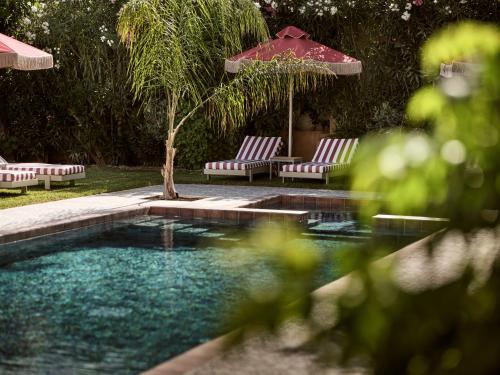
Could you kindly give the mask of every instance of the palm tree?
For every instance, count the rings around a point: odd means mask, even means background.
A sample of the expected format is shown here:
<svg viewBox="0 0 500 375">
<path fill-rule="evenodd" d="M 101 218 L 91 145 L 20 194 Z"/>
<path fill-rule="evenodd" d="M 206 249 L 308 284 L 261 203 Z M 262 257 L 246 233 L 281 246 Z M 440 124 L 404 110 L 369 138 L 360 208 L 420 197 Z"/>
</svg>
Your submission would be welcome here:
<svg viewBox="0 0 500 375">
<path fill-rule="evenodd" d="M 210 119 L 223 128 L 240 125 L 255 111 L 285 102 L 288 96 L 290 74 L 294 75 L 294 89 L 298 90 L 317 85 L 319 77 L 331 77 L 329 74 L 312 74 L 299 69 L 301 62 L 286 57 L 288 69 L 283 70 L 283 64 L 277 61 L 267 64 L 255 63 L 231 79 L 223 71 L 224 59 L 241 51 L 243 39 L 263 41 L 268 38 L 267 24 L 252 0 L 131 0 L 121 9 L 118 24 L 118 32 L 123 42 L 127 45 L 130 56 L 129 69 L 135 96 L 147 102 L 161 97 L 165 99 L 168 129 L 166 141 L 166 159 L 163 168 L 165 199 L 175 199 L 177 195 L 173 179 L 173 168 L 176 151 L 175 138 L 181 128 L 194 113 L 203 107 Z M 192 111 L 178 119 L 179 104 L 183 102 L 190 103 Z M 318 71 L 324 73 L 319 66 Z"/>
</svg>

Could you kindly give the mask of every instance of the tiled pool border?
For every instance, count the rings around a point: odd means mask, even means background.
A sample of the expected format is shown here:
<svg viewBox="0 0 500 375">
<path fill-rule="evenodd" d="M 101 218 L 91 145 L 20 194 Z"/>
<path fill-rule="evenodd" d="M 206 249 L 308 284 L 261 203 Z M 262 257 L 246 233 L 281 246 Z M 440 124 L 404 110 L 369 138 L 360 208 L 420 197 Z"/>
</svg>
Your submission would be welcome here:
<svg viewBox="0 0 500 375">
<path fill-rule="evenodd" d="M 115 221 L 129 219 L 137 216 L 146 215 L 170 216 L 186 219 L 195 219 L 204 218 L 218 220 L 230 220 L 236 223 L 252 222 L 257 220 L 262 221 L 276 221 L 285 223 L 289 222 L 300 223 L 307 221 L 307 211 L 286 211 L 246 208 L 227 208 L 223 209 L 213 208 L 170 207 L 152 206 L 137 206 L 134 208 L 129 208 L 108 214 L 88 215 L 73 220 L 69 220 L 32 227 L 32 228 L 11 233 L 0 235 L 0 245 L 28 239 L 82 228 L 94 225 L 103 224 Z"/>
<path fill-rule="evenodd" d="M 13 233 L 4 234 L 0 236 L 0 245 L 33 238 L 87 227 L 95 225 L 108 223 L 120 220 L 124 220 L 143 215 L 147 215 L 149 211 L 149 207 L 140 207 L 130 208 L 107 214 L 89 215 L 72 220 L 67 220 L 47 225 L 36 226 L 27 230 L 23 230 Z"/>
<path fill-rule="evenodd" d="M 227 220 L 238 224 L 247 222 L 262 221 L 273 221 L 285 224 L 290 223 L 300 224 L 308 221 L 308 210 L 314 209 L 325 210 L 357 211 L 368 200 L 358 199 L 320 196 L 294 195 L 269 195 L 252 199 L 239 206 L 222 208 L 204 204 L 204 199 L 198 199 L 195 205 L 190 205 L 193 201 L 184 201 L 179 205 L 167 206 L 150 202 L 146 205 L 137 205 L 121 208 L 108 214 L 87 215 L 73 220 L 68 220 L 37 226 L 11 233 L 0 235 L 0 245 L 12 242 L 81 228 L 89 226 L 127 219 L 143 215 L 169 216 L 185 219 L 196 219 Z M 374 216 L 373 226 L 375 235 L 383 235 L 388 233 L 403 235 L 426 235 L 434 232 L 446 226 L 447 220 L 438 218 L 385 215 L 381 214 Z M 271 208 L 277 205 L 293 207 L 286 209 L 279 209 Z"/>
<path fill-rule="evenodd" d="M 375 234 L 382 235 L 397 233 L 401 235 L 427 235 L 438 231 L 444 228 L 449 221 L 448 219 L 428 217 L 407 216 L 379 214 L 373 217 L 372 227 Z"/>
<path fill-rule="evenodd" d="M 287 222 L 304 223 L 307 219 L 308 215 L 308 211 L 284 211 L 264 209 L 240 208 L 226 208 L 222 209 L 212 208 L 199 208 L 177 207 L 156 207 L 152 206 L 149 212 L 150 215 L 158 215 L 178 217 L 185 219 L 204 219 L 202 218 L 217 220 L 230 220 L 236 223 L 241 223 L 257 221 L 273 221 L 286 223 Z"/>
<path fill-rule="evenodd" d="M 358 211 L 360 206 L 366 203 L 368 200 L 359 199 L 332 197 L 300 195 L 273 195 L 271 196 L 263 197 L 254 202 L 250 203 L 242 207 L 255 208 L 261 208 L 271 207 L 276 205 L 280 205 L 284 207 L 290 207 L 289 210 L 310 210 L 314 209 L 333 210 L 354 211 Z"/>
<path fill-rule="evenodd" d="M 263 209 L 279 205 L 286 208 L 292 212 L 295 210 L 326 210 L 330 211 L 337 210 L 357 212 L 361 206 L 367 203 L 367 200 L 358 199 L 316 196 L 286 195 L 276 195 L 261 198 L 257 201 L 242 207 Z M 418 236 L 422 237 L 428 235 L 444 228 L 448 224 L 448 219 L 428 217 L 408 216 L 379 214 L 374 216 L 372 221 L 373 233 L 376 236 L 392 235 L 411 236 Z"/>
<path fill-rule="evenodd" d="M 212 205 L 204 207 L 202 198 L 182 201 L 180 205 L 170 206 L 165 206 L 150 200 L 146 205 L 140 204 L 129 207 L 124 207 L 108 214 L 87 215 L 70 220 L 65 220 L 37 226 L 15 232 L 0 235 L 0 245 L 8 243 L 85 227 L 100 224 L 127 219 L 142 215 L 156 215 L 177 217 L 185 219 L 196 219 L 229 220 L 238 223 L 258 221 L 273 221 L 283 223 L 294 223 L 298 224 L 307 222 L 308 216 L 308 209 L 343 210 L 356 210 L 363 201 L 358 199 L 317 196 L 295 195 L 269 195 L 248 200 L 242 206 L 219 208 Z M 274 209 L 266 207 L 279 203 L 285 205 L 297 205 L 307 207 L 307 209 Z"/>
</svg>

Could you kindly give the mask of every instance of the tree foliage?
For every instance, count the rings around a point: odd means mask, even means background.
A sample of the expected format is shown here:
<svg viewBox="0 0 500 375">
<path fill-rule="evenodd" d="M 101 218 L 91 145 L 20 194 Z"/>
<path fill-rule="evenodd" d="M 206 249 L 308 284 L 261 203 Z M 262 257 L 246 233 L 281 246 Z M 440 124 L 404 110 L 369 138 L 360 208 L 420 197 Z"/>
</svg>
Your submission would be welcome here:
<svg viewBox="0 0 500 375">
<path fill-rule="evenodd" d="M 242 50 L 242 38 L 248 37 L 258 41 L 264 40 L 267 35 L 267 27 L 260 14 L 251 2 L 243 0 L 220 1 L 215 5 L 211 2 L 202 0 L 190 2 L 174 1 L 148 1 L 134 0 L 129 2 L 121 9 L 118 30 L 130 53 L 130 64 L 134 93 L 138 96 L 151 96 L 155 97 L 159 94 L 178 93 L 181 98 L 198 103 L 211 87 L 221 81 L 224 59 Z"/>
</svg>

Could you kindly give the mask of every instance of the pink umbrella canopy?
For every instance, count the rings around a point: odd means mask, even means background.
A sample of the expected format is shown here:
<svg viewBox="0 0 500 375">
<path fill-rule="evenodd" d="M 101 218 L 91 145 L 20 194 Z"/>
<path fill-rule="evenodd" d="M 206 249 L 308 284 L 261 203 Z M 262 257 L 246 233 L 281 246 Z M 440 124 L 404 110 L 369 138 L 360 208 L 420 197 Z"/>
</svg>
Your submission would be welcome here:
<svg viewBox="0 0 500 375">
<path fill-rule="evenodd" d="M 307 61 L 306 60 L 324 63 L 329 67 L 332 72 L 338 75 L 353 75 L 362 73 L 362 63 L 358 60 L 310 39 L 310 35 L 304 31 L 294 26 L 288 26 L 276 34 L 277 39 L 272 39 L 265 43 L 261 44 L 254 48 L 250 49 L 230 58 L 225 60 L 225 68 L 227 72 L 235 73 L 241 69 L 245 64 L 252 60 L 269 61 L 281 55 L 292 53 L 294 57 Z"/>
<path fill-rule="evenodd" d="M 294 26 L 288 26 L 276 34 L 277 39 L 272 39 L 251 49 L 225 60 L 225 70 L 231 73 L 235 73 L 244 68 L 245 65 L 257 60 L 264 61 L 270 61 L 280 56 L 286 56 L 291 54 L 295 57 L 304 61 L 318 62 L 324 65 L 337 75 L 354 75 L 362 73 L 362 63 L 358 60 L 317 42 L 310 40 L 310 35 L 304 31 Z M 293 126 L 292 122 L 293 114 L 293 82 L 291 79 L 289 93 L 289 119 L 288 156 L 292 157 L 292 146 Z M 304 69 L 308 69 L 308 65 L 304 63 Z"/>
<path fill-rule="evenodd" d="M 30 70 L 49 69 L 53 67 L 53 58 L 50 54 L 24 43 L 0 33 L 0 68 L 11 68 L 19 70 Z"/>
</svg>

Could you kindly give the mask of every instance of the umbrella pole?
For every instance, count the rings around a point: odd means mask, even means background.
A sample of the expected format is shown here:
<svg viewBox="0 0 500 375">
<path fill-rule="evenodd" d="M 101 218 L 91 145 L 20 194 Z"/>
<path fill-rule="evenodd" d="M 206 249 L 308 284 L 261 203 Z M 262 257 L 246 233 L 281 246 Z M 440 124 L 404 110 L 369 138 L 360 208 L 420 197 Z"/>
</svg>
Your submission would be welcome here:
<svg viewBox="0 0 500 375">
<path fill-rule="evenodd" d="M 290 78 L 289 85 L 289 134 L 288 141 L 289 139 L 288 152 L 288 156 L 291 157 L 292 155 L 292 150 L 293 138 L 292 140 L 293 134 L 293 126 L 292 122 L 293 118 L 293 78 Z"/>
</svg>

